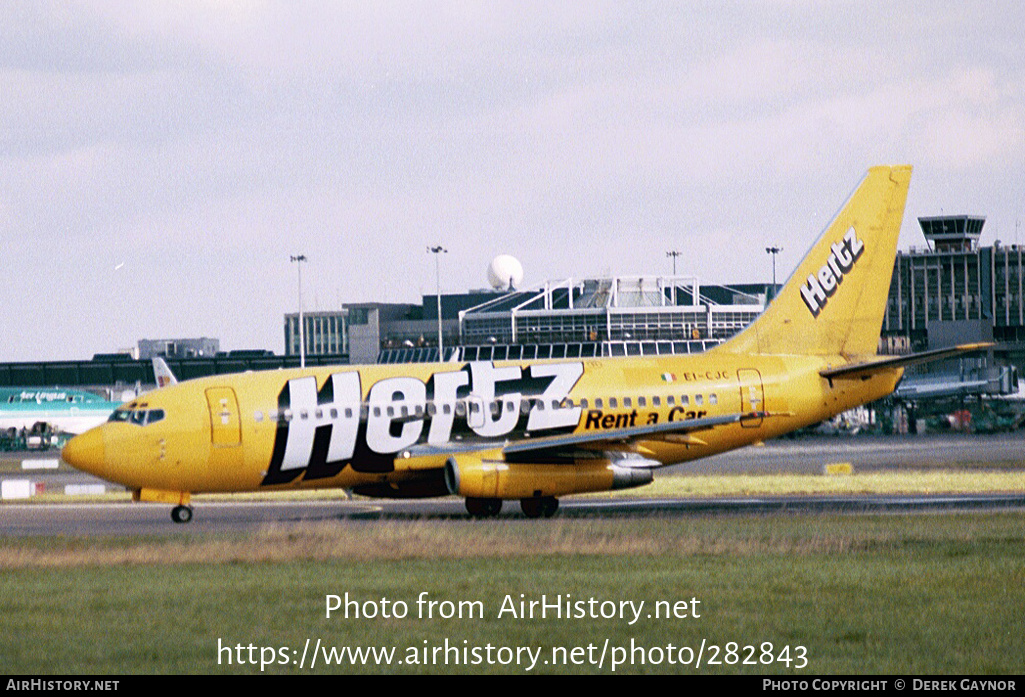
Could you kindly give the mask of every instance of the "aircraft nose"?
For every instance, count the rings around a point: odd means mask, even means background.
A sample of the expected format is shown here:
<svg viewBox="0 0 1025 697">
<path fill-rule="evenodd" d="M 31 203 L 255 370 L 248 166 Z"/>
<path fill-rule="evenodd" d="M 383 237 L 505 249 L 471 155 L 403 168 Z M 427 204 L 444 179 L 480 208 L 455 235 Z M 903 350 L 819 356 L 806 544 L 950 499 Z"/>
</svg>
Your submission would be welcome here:
<svg viewBox="0 0 1025 697">
<path fill-rule="evenodd" d="M 103 439 L 102 428 L 95 428 L 74 437 L 63 447 L 61 455 L 63 460 L 77 469 L 102 477 L 105 464 L 105 449 Z"/>
</svg>

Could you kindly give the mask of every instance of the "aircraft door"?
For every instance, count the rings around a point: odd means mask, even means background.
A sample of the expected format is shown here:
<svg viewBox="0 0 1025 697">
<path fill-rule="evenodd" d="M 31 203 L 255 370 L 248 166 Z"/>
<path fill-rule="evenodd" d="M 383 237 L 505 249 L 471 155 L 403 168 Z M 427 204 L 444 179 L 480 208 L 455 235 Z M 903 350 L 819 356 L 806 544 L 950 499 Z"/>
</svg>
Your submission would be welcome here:
<svg viewBox="0 0 1025 697">
<path fill-rule="evenodd" d="M 764 399 L 764 390 L 760 372 L 755 369 L 739 369 L 738 374 L 741 402 L 741 413 L 758 412 L 765 412 Z M 741 418 L 741 426 L 748 428 L 760 427 L 763 421 L 762 417 Z"/>
<path fill-rule="evenodd" d="M 218 447 L 233 447 L 241 445 L 241 423 L 238 403 L 234 390 L 228 387 L 217 387 L 206 390 L 211 426 L 211 445 Z"/>
</svg>

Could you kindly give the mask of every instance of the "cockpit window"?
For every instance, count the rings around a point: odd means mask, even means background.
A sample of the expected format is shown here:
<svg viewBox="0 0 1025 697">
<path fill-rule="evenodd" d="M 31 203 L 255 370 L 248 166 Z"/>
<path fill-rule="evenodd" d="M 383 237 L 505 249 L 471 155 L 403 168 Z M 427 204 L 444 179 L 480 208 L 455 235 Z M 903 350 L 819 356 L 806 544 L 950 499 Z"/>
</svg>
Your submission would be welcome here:
<svg viewBox="0 0 1025 697">
<path fill-rule="evenodd" d="M 125 422 L 130 420 L 132 415 L 132 410 L 122 409 L 117 409 L 113 411 L 108 419 L 109 422 Z"/>
<path fill-rule="evenodd" d="M 107 422 L 122 422 L 131 423 L 139 426 L 143 426 L 161 421 L 165 418 L 165 410 L 159 409 L 119 408 L 112 412 Z"/>
</svg>

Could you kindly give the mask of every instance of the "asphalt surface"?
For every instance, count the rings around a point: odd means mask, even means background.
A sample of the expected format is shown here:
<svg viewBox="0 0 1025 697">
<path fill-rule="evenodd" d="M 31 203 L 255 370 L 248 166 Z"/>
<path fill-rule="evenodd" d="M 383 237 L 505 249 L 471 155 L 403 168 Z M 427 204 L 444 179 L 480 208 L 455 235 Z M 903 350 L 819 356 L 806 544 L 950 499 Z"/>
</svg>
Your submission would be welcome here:
<svg viewBox="0 0 1025 697">
<path fill-rule="evenodd" d="M 663 469 L 662 472 L 689 473 L 820 473 L 825 464 L 850 463 L 859 471 L 978 466 L 998 468 L 1021 468 L 1025 473 L 1025 432 L 993 434 L 951 434 L 888 436 L 807 436 L 799 438 L 782 437 L 766 443 Z"/>
<path fill-rule="evenodd" d="M 897 437 L 845 436 L 784 439 L 665 469 L 660 473 L 820 473 L 826 464 L 849 463 L 858 471 L 917 468 L 964 467 L 1021 470 L 1022 490 L 1014 494 L 958 495 L 751 496 L 692 499 L 627 498 L 613 501 L 570 496 L 561 501 L 559 517 L 666 515 L 797 514 L 864 512 L 906 513 L 924 511 L 1025 510 L 1025 434 L 901 436 Z M 0 530 L 8 536 L 110 536 L 244 531 L 304 522 L 467 517 L 461 500 L 453 497 L 442 499 L 391 501 L 341 500 L 196 502 L 194 521 L 184 526 L 170 522 L 170 506 L 121 503 L 21 503 L 9 501 L 0 504 Z M 62 491 L 67 484 L 99 483 L 91 476 L 63 469 L 1 475 L 3 479 L 26 478 L 41 484 L 44 491 Z M 502 517 L 522 517 L 517 502 L 505 502 Z"/>
</svg>

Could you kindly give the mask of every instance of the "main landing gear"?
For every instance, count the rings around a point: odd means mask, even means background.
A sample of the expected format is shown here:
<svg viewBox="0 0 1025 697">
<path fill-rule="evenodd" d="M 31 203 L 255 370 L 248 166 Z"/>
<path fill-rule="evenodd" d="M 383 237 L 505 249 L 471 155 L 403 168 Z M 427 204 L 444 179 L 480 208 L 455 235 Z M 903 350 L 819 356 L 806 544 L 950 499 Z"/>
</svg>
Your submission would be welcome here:
<svg viewBox="0 0 1025 697">
<path fill-rule="evenodd" d="M 548 518 L 552 517 L 556 512 L 558 508 L 558 500 L 554 497 L 538 497 L 534 498 L 525 498 L 521 499 L 521 509 L 525 516 L 529 518 L 537 518 L 541 517 Z"/>
<path fill-rule="evenodd" d="M 467 497 L 465 500 L 465 506 L 468 512 L 472 517 L 481 518 L 496 517 L 500 513 L 503 503 L 501 499 L 493 498 L 483 498 Z"/>
<path fill-rule="evenodd" d="M 193 512 L 190 506 L 179 505 L 173 508 L 171 512 L 171 518 L 176 523 L 187 523 L 191 521 L 193 516 Z"/>
<path fill-rule="evenodd" d="M 525 516 L 529 518 L 551 518 L 558 509 L 558 500 L 554 497 L 535 497 L 521 499 L 521 508 Z M 468 497 L 465 501 L 466 509 L 471 516 L 477 518 L 488 518 L 498 516 L 502 508 L 503 500 L 495 498 L 480 498 Z"/>
</svg>

